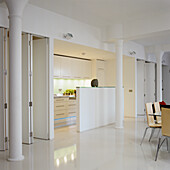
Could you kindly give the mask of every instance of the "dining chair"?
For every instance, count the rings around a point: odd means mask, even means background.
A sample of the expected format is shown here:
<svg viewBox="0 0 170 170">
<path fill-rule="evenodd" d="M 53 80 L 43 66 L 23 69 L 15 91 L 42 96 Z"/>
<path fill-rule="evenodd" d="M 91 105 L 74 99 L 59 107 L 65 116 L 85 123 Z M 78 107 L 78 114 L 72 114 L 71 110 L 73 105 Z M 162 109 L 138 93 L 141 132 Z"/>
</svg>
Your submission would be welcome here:
<svg viewBox="0 0 170 170">
<path fill-rule="evenodd" d="M 168 108 L 162 108 L 162 115 L 161 113 L 162 119 L 162 136 L 159 138 L 158 143 L 156 155 L 155 157 L 155 161 L 157 161 L 158 153 L 162 145 L 165 141 L 166 139 L 167 145 L 167 151 L 168 149 L 168 138 L 170 138 L 170 122 L 169 124 L 170 120 L 170 109 Z"/>
<path fill-rule="evenodd" d="M 161 112 L 160 107 L 160 106 L 159 102 L 154 102 L 155 113 L 160 114 L 160 110 Z M 161 123 L 161 117 L 157 116 L 156 117 L 156 121 L 157 123 Z"/>
<path fill-rule="evenodd" d="M 150 134 L 149 143 L 153 135 L 156 128 L 161 128 L 161 124 L 157 123 L 155 123 L 153 113 L 152 103 L 147 103 L 145 104 L 146 110 L 147 124 L 148 125 L 145 130 L 144 133 L 142 140 L 140 145 L 142 145 L 144 139 L 146 135 L 146 133 L 149 128 L 152 129 L 151 136 Z M 149 115 L 150 114 L 152 115 Z"/>
</svg>

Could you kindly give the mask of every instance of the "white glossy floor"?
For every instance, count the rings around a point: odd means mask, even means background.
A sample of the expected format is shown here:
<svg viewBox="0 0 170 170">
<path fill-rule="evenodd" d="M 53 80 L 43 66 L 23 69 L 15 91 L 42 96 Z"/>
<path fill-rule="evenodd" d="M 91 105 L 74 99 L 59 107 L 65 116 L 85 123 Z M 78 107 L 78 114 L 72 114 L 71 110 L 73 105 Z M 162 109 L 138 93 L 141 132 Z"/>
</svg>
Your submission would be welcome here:
<svg viewBox="0 0 170 170">
<path fill-rule="evenodd" d="M 0 170 L 59 170 L 114 170 L 126 170 L 124 169 L 133 170 L 170 170 L 170 154 L 166 150 L 166 146 L 163 146 L 159 154 L 157 163 L 154 160 L 156 150 L 157 140 L 157 132 L 150 143 L 148 142 L 149 134 L 147 136 L 141 148 L 140 144 L 141 138 L 143 134 L 146 123 L 142 118 L 137 120 L 133 119 L 125 119 L 125 124 L 124 129 L 115 129 L 113 125 L 108 126 L 85 132 L 81 133 L 77 133 L 75 126 L 68 128 L 62 128 L 55 130 L 55 140 L 51 141 L 44 141 L 36 140 L 34 144 L 30 146 L 26 145 L 23 145 L 23 152 L 25 157 L 24 161 L 20 162 L 10 162 L 6 161 L 9 152 L 0 152 Z"/>
</svg>

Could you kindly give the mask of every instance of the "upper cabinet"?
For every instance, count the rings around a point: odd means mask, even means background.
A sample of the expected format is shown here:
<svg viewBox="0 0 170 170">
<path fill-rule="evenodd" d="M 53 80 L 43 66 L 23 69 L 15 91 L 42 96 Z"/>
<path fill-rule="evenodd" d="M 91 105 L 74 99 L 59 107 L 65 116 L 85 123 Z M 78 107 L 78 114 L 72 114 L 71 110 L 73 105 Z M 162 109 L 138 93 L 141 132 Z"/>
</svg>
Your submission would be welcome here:
<svg viewBox="0 0 170 170">
<path fill-rule="evenodd" d="M 60 77 L 61 73 L 61 57 L 55 57 L 54 55 L 54 70 L 53 68 L 54 72 L 54 77 Z"/>
<path fill-rule="evenodd" d="M 59 78 L 77 79 L 91 79 L 92 77 L 92 64 L 90 60 L 78 59 L 74 58 L 64 57 L 54 56 L 54 77 Z"/>
<path fill-rule="evenodd" d="M 69 58 L 64 57 L 60 57 L 61 61 L 60 59 L 61 63 L 61 69 L 60 67 L 61 72 L 61 75 L 59 75 L 63 78 L 70 78 L 72 74 L 71 71 L 71 59 Z"/>
</svg>

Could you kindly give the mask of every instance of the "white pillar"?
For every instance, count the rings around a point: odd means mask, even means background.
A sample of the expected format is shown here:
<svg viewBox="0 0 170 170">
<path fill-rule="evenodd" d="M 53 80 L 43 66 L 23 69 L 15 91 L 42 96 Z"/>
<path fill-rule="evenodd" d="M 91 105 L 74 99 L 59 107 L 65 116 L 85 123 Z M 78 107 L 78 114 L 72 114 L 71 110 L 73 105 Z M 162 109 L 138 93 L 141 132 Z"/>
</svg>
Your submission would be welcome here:
<svg viewBox="0 0 170 170">
<path fill-rule="evenodd" d="M 161 51 L 156 53 L 157 57 L 157 101 L 162 101 L 162 58 L 164 53 L 165 52 Z"/>
<path fill-rule="evenodd" d="M 9 157 L 8 161 L 16 161 L 23 160 L 24 156 L 22 154 L 22 63 L 21 48 L 21 44 L 22 22 L 22 16 L 23 10 L 27 2 L 27 0 L 5 0 L 9 11 L 9 83 L 10 81 L 9 90 Z"/>
<path fill-rule="evenodd" d="M 115 48 L 116 52 L 116 128 L 123 128 L 123 124 L 124 110 L 124 100 L 123 83 L 123 40 L 117 40 L 115 45 L 116 49 Z"/>
</svg>

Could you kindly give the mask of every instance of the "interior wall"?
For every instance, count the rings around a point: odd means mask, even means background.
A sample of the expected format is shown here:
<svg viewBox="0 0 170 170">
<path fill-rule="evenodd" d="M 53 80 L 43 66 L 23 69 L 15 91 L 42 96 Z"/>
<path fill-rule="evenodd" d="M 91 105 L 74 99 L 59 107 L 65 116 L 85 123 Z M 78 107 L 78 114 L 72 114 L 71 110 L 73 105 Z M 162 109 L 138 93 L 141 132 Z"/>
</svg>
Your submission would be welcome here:
<svg viewBox="0 0 170 170">
<path fill-rule="evenodd" d="M 162 69 L 162 78 L 163 82 L 162 86 L 163 90 L 163 96 L 162 94 L 163 100 L 164 101 L 166 102 L 166 104 L 170 105 L 170 89 L 169 91 L 170 83 L 170 66 L 163 66 Z"/>
<path fill-rule="evenodd" d="M 135 97 L 136 99 L 135 93 L 136 89 L 135 88 L 135 68 L 136 68 L 135 63 L 136 58 L 124 56 L 123 61 L 123 77 L 124 95 L 124 117 L 136 117 L 136 116 Z M 116 60 L 114 59 L 112 60 L 107 60 L 105 63 L 106 67 L 105 71 L 106 79 L 106 86 L 116 86 Z"/>
</svg>

